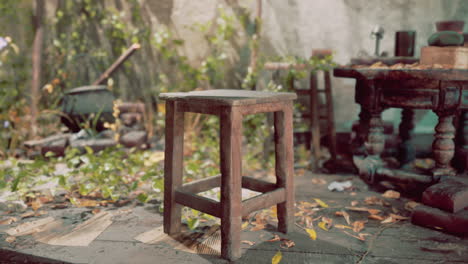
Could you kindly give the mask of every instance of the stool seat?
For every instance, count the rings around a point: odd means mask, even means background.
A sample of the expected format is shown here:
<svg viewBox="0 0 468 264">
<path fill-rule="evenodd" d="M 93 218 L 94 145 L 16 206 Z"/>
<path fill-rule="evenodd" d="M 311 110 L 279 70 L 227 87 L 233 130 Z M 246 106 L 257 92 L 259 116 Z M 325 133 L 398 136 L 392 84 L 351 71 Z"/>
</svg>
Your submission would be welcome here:
<svg viewBox="0 0 468 264">
<path fill-rule="evenodd" d="M 159 98 L 166 101 L 165 154 L 164 177 L 164 232 L 172 236 L 181 231 L 181 210 L 183 205 L 203 212 L 221 218 L 221 254 L 224 259 L 235 260 L 241 256 L 240 239 L 242 217 L 256 210 L 277 206 L 278 230 L 285 233 L 293 229 L 295 224 L 294 217 L 293 151 L 293 131 L 292 116 L 293 106 L 292 102 L 297 96 L 293 93 L 281 93 L 240 90 L 207 90 L 182 93 L 162 93 Z M 184 112 L 190 112 L 215 115 L 220 118 L 220 167 L 221 175 L 207 178 L 183 184 Z M 248 177 L 242 177 L 242 120 L 245 115 L 268 112 L 274 112 L 275 142 L 275 164 L 276 184 Z M 221 190 L 221 198 L 219 202 L 196 194 L 212 189 L 219 186 Z M 242 187 L 262 193 L 259 195 L 242 201 Z"/>
<path fill-rule="evenodd" d="M 182 93 L 161 93 L 159 97 L 161 99 L 166 100 L 189 101 L 193 103 L 208 103 L 213 106 L 237 106 L 267 103 L 271 103 L 296 99 L 297 95 L 294 93 L 267 92 L 259 91 L 237 90 L 220 89 L 216 90 L 193 91 Z"/>
</svg>

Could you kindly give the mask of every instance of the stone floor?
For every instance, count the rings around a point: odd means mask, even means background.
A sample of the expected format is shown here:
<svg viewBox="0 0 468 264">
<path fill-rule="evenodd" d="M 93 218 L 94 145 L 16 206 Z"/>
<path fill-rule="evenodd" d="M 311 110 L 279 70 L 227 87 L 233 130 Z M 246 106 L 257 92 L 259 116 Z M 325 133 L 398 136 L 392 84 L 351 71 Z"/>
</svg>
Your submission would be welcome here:
<svg viewBox="0 0 468 264">
<path fill-rule="evenodd" d="M 286 235 L 275 232 L 275 221 L 269 221 L 265 228 L 257 231 L 252 231 L 253 225 L 247 226 L 242 233 L 243 256 L 235 263 L 271 263 L 272 258 L 281 251 L 282 258 L 279 263 L 408 263 L 414 264 L 425 263 L 468 263 L 468 239 L 413 225 L 406 219 L 384 223 L 378 220 L 368 218 L 370 213 L 362 208 L 382 210 L 380 214 L 385 220 L 390 213 L 403 217 L 410 216 L 410 210 L 405 209 L 405 205 L 409 200 L 405 198 L 384 198 L 380 192 L 371 191 L 358 177 L 351 175 L 328 175 L 297 171 L 295 180 L 296 188 L 296 200 L 298 205 L 305 201 L 310 203 L 311 207 L 305 211 L 298 210 L 296 231 Z M 52 246 L 38 242 L 31 235 L 20 237 L 12 243 L 7 243 L 5 231 L 8 226 L 0 226 L 0 263 L 179 263 L 228 263 L 218 257 L 219 233 L 215 233 L 208 247 L 213 248 L 204 254 L 198 254 L 172 239 L 165 239 L 155 244 L 145 244 L 134 239 L 137 235 L 162 225 L 162 216 L 158 213 L 154 205 L 130 205 L 120 209 L 128 209 L 128 213 L 113 218 L 113 223 L 87 247 Z M 349 213 L 351 225 L 356 221 L 364 220 L 364 229 L 357 232 L 347 228 L 343 229 L 338 228 L 347 225 L 345 218 L 335 213 L 342 210 Z M 342 192 L 331 192 L 326 188 L 333 180 L 352 180 L 352 187 Z M 49 211 L 50 216 L 60 217 L 66 215 L 81 214 L 92 209 L 80 208 Z M 303 228 L 304 222 L 300 215 L 310 215 L 314 227 L 308 226 L 316 231 L 317 239 L 313 241 Z M 333 219 L 333 226 L 327 231 L 317 226 L 323 216 Z M 275 234 L 294 242 L 294 246 L 287 248 L 282 241 L 269 242 Z M 373 196 L 384 202 L 384 205 L 366 203 L 365 199 Z M 325 202 L 328 207 L 317 205 L 316 197 Z M 204 233 L 199 229 L 198 237 Z M 364 240 L 358 239 L 359 233 Z M 197 236 L 192 232 L 192 239 Z"/>
</svg>

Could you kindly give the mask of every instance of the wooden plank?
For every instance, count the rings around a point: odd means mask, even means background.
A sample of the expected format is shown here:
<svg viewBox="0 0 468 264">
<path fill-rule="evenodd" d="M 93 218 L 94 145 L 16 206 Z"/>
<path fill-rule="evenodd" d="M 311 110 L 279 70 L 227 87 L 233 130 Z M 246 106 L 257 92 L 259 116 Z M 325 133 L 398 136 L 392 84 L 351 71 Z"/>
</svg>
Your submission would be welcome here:
<svg viewBox="0 0 468 264">
<path fill-rule="evenodd" d="M 7 229 L 5 232 L 9 235 L 12 236 L 22 236 L 31 234 L 44 231 L 44 226 L 52 222 L 54 222 L 54 218 L 52 217 L 48 217 L 29 222 L 23 223 L 15 227 Z"/>
<path fill-rule="evenodd" d="M 168 237 L 164 232 L 164 230 L 163 226 L 159 226 L 148 231 L 140 234 L 134 238 L 136 240 L 146 244 L 154 244 L 158 243 Z"/>
<path fill-rule="evenodd" d="M 243 201 L 242 212 L 242 216 L 247 216 L 251 213 L 258 210 L 268 208 L 274 205 L 285 202 L 285 198 L 286 192 L 285 188 L 278 188 L 278 189 L 259 195 Z"/>
<path fill-rule="evenodd" d="M 294 194 L 293 171 L 294 158 L 293 155 L 293 139 L 292 102 L 289 102 L 282 112 L 275 112 L 274 124 L 275 128 L 275 156 L 276 160 L 275 169 L 277 182 L 277 186 L 285 188 L 286 201 L 278 204 L 277 208 L 278 214 L 278 231 L 286 233 L 293 230 L 295 224 L 294 209 Z"/>
<path fill-rule="evenodd" d="M 178 190 L 175 193 L 175 202 L 181 205 L 187 206 L 202 212 L 212 215 L 216 217 L 220 217 L 220 203 L 214 200 L 201 196 L 191 193 Z"/>
<path fill-rule="evenodd" d="M 70 246 L 87 246 L 99 236 L 106 228 L 112 224 L 111 218 L 112 216 L 109 212 L 100 212 L 84 222 L 78 225 L 69 232 L 63 233 L 59 232 L 42 233 L 35 237 L 37 241 L 51 245 Z"/>
<path fill-rule="evenodd" d="M 244 188 L 255 191 L 265 193 L 273 190 L 276 189 L 276 184 L 257 179 L 250 177 L 245 176 L 243 177 L 242 178 L 242 188 Z"/>
<path fill-rule="evenodd" d="M 265 113 L 281 111 L 284 108 L 282 100 L 278 102 L 270 103 L 260 103 L 256 105 L 252 105 L 239 107 L 234 107 L 235 111 L 239 111 L 243 116 L 252 114 Z"/>
<path fill-rule="evenodd" d="M 181 224 L 181 211 L 182 207 L 175 202 L 175 190 L 182 185 L 183 165 L 184 113 L 179 111 L 177 103 L 173 101 L 167 101 L 166 104 L 165 151 L 164 180 L 164 232 L 170 235 L 180 232 Z"/>
<path fill-rule="evenodd" d="M 177 189 L 184 192 L 197 193 L 203 192 L 212 189 L 216 187 L 220 187 L 221 185 L 221 175 L 216 175 L 218 176 L 215 176 L 190 182 L 190 183 L 185 184 L 179 188 Z"/>
<path fill-rule="evenodd" d="M 232 108 L 226 107 L 221 114 L 220 150 L 222 182 L 221 191 L 221 235 L 222 239 L 221 252 L 223 258 L 230 260 L 238 259 L 241 255 L 240 244 L 241 222 L 242 212 L 241 180 L 242 176 L 241 172 L 242 162 L 241 156 L 242 136 L 242 117 L 240 113 Z"/>
</svg>

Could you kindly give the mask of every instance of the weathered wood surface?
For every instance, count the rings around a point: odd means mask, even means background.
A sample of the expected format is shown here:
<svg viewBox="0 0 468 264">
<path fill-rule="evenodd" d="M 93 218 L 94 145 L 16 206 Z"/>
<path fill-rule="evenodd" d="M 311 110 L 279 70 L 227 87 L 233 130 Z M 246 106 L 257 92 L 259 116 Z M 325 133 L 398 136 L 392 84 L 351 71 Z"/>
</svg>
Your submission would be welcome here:
<svg viewBox="0 0 468 264">
<path fill-rule="evenodd" d="M 463 69 L 468 69 L 468 47 L 443 47 L 427 46 L 421 48 L 421 58 L 420 60 L 421 64 L 428 65 L 438 64 L 449 65 L 454 68 Z"/>
<path fill-rule="evenodd" d="M 351 58 L 351 64 L 354 65 L 371 65 L 378 62 L 381 62 L 386 65 L 393 65 L 398 63 L 411 64 L 418 62 L 419 60 L 418 58 L 410 57 L 397 56 L 395 57 L 371 57 L 355 58 Z"/>
<path fill-rule="evenodd" d="M 334 76 L 341 77 L 363 79 L 403 80 L 404 79 L 424 79 L 433 80 L 468 81 L 468 69 L 395 69 L 363 68 L 356 68 L 344 66 L 345 67 L 340 67 L 334 68 Z"/>
<path fill-rule="evenodd" d="M 264 103 L 272 103 L 284 101 L 293 100 L 297 98 L 296 94 L 292 93 L 267 92 L 240 90 L 229 90 L 220 89 L 214 90 L 195 91 L 183 93 L 161 93 L 159 98 L 165 100 L 171 101 L 176 100 L 180 102 L 188 101 L 192 103 L 204 103 L 213 106 L 233 106 L 248 105 Z"/>
</svg>

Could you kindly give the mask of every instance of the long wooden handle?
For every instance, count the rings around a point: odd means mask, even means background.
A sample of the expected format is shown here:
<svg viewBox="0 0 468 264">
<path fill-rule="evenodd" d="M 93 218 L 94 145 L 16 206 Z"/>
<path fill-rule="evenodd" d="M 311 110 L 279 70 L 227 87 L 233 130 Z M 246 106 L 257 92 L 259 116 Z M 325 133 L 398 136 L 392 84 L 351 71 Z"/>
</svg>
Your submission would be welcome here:
<svg viewBox="0 0 468 264">
<path fill-rule="evenodd" d="M 135 43 L 131 45 L 129 49 L 128 49 L 105 71 L 97 80 L 92 83 L 92 85 L 97 85 L 101 84 L 106 80 L 107 80 L 112 73 L 129 57 L 137 50 L 141 48 L 141 44 Z"/>
</svg>

